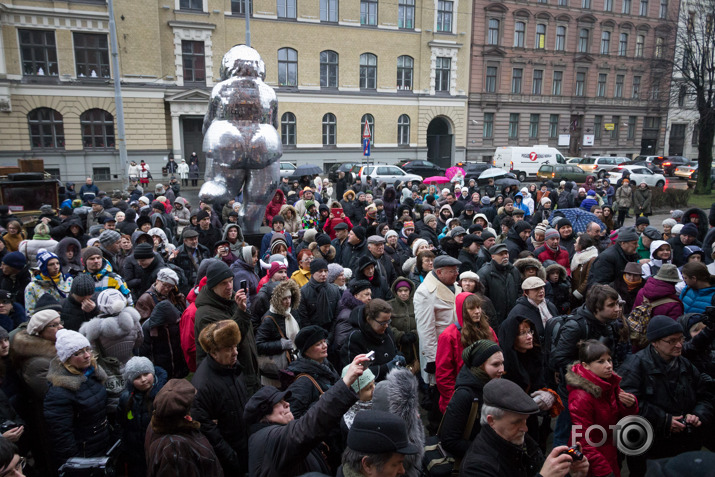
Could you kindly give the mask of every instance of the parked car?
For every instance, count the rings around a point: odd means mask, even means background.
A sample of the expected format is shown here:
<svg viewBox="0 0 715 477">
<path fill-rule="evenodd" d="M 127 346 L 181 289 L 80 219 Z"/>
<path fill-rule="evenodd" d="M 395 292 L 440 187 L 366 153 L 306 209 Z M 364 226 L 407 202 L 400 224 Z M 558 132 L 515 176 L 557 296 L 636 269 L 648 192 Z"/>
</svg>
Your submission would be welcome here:
<svg viewBox="0 0 715 477">
<path fill-rule="evenodd" d="M 663 156 L 647 155 L 639 155 L 633 160 L 638 161 L 653 162 L 654 160 L 663 158 Z"/>
<path fill-rule="evenodd" d="M 698 175 L 698 171 L 696 170 L 688 180 L 687 183 L 689 187 L 695 187 L 697 183 Z M 715 189 L 715 163 L 713 163 L 713 165 L 711 169 L 711 189 Z"/>
<path fill-rule="evenodd" d="M 568 164 L 577 165 L 585 158 L 581 157 L 565 157 L 567 165 Z"/>
<path fill-rule="evenodd" d="M 423 177 L 436 176 L 444 176 L 446 169 L 439 166 L 429 161 L 423 160 L 401 160 L 396 165 L 406 172 L 408 173 L 420 175 Z"/>
<path fill-rule="evenodd" d="M 296 167 L 294 164 L 287 162 L 282 162 L 281 160 L 280 165 L 280 177 L 291 177 L 296 169 Z"/>
<path fill-rule="evenodd" d="M 339 163 L 331 164 L 327 170 L 327 174 L 330 181 L 334 183 L 338 180 L 338 172 L 344 172 L 347 176 L 351 171 L 354 166 L 358 166 L 361 164 L 353 162 L 348 163 Z"/>
<path fill-rule="evenodd" d="M 572 181 L 579 183 L 585 182 L 587 177 L 591 176 L 596 178 L 596 175 L 592 173 L 588 173 L 576 165 L 570 164 L 546 164 L 541 166 L 537 174 L 537 179 L 561 181 L 561 180 Z"/>
<path fill-rule="evenodd" d="M 655 174 L 648 168 L 641 166 L 622 166 L 616 171 L 611 172 L 609 177 L 614 183 L 621 178 L 623 170 L 626 169 L 631 173 L 631 183 L 637 187 L 640 182 L 643 181 L 650 187 L 664 187 L 667 182 L 663 174 Z"/>
<path fill-rule="evenodd" d="M 397 166 L 384 164 L 378 164 L 362 167 L 359 174 L 364 184 L 368 176 L 372 177 L 373 184 L 378 184 L 384 182 L 387 184 L 394 184 L 395 181 L 405 182 L 412 181 L 423 182 L 423 177 L 419 175 L 407 173 Z"/>
<path fill-rule="evenodd" d="M 659 157 L 654 159 L 652 163 L 660 167 L 665 171 L 664 174 L 673 177 L 676 168 L 682 165 L 690 164 L 690 160 L 682 156 L 666 156 L 664 157 Z"/>
<path fill-rule="evenodd" d="M 604 156 L 602 157 L 588 157 L 583 159 L 577 166 L 589 173 L 595 173 L 599 179 L 607 177 L 609 172 L 613 170 L 618 166 L 630 160 L 625 157 L 616 157 Z"/>
<path fill-rule="evenodd" d="M 689 164 L 680 166 L 675 170 L 674 175 L 680 178 L 689 179 L 696 181 L 698 176 L 697 172 L 699 167 L 698 161 L 693 161 Z M 711 165 L 711 169 L 715 169 L 715 161 Z"/>
<path fill-rule="evenodd" d="M 644 161 L 633 160 L 623 163 L 614 171 L 618 171 L 622 166 L 639 166 L 646 167 L 656 174 L 664 174 L 664 170 L 657 166 L 653 163 Z"/>
</svg>

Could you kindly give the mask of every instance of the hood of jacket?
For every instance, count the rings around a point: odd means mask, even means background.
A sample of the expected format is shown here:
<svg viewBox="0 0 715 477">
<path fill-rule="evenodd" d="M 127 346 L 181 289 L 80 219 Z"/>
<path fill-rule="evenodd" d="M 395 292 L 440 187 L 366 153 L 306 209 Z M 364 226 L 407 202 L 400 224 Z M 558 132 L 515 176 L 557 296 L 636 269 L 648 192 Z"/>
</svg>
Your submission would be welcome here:
<svg viewBox="0 0 715 477">
<path fill-rule="evenodd" d="M 168 240 L 166 235 L 164 231 L 160 228 L 155 227 L 150 229 L 150 230 L 146 233 L 152 237 L 152 241 L 154 236 L 158 236 L 161 238 L 163 247 L 165 248 L 168 244 Z"/>
<path fill-rule="evenodd" d="M 80 242 L 76 238 L 70 237 L 66 237 L 61 239 L 55 249 L 55 253 L 59 258 L 61 265 L 66 265 L 70 263 L 77 265 L 81 267 L 80 252 L 82 249 Z M 73 245 L 76 249 L 74 256 L 71 260 L 67 260 L 66 256 L 67 250 L 70 245 Z"/>
<path fill-rule="evenodd" d="M 660 259 L 656 259 L 654 256 L 655 253 L 661 246 L 666 245 L 670 246 L 667 241 L 659 240 L 655 240 L 651 242 L 650 249 L 650 256 L 651 260 L 659 260 L 660 262 Z M 671 260 L 672 258 L 672 250 L 671 252 Z M 665 263 L 670 263 L 670 261 L 669 261 Z"/>
<path fill-rule="evenodd" d="M 468 292 L 461 292 L 456 296 L 455 303 L 455 309 L 458 321 L 459 326 L 460 330 L 463 326 L 463 304 L 467 297 L 473 294 Z"/>
<path fill-rule="evenodd" d="M 526 243 L 517 232 L 513 227 L 511 230 L 510 228 L 507 234 L 507 238 L 515 242 L 522 248 L 524 249 L 528 248 Z"/>
<path fill-rule="evenodd" d="M 138 327 L 141 318 L 138 311 L 132 307 L 125 307 L 117 316 L 96 317 L 87 322 L 83 323 L 79 330 L 91 343 L 95 340 L 100 338 L 113 339 L 121 339 L 126 337 L 135 332 Z"/>
<path fill-rule="evenodd" d="M 87 381 L 88 377 L 84 374 L 74 374 L 69 372 L 57 358 L 55 358 L 50 362 L 50 366 L 47 375 L 47 379 L 53 386 L 67 389 L 74 392 L 78 391 L 83 383 Z M 94 374 L 101 383 L 105 382 L 107 378 L 106 372 L 98 365 L 94 369 Z"/>
<path fill-rule="evenodd" d="M 541 262 L 537 259 L 529 257 L 519 259 L 514 262 L 514 268 L 515 266 L 522 276 L 524 275 L 526 269 L 530 267 L 535 267 L 538 269 L 537 276 L 546 282 L 546 272 Z"/>
<path fill-rule="evenodd" d="M 408 278 L 404 276 L 398 276 L 392 284 L 391 287 L 391 291 L 396 300 L 402 302 L 397 295 L 396 285 L 401 282 L 404 281 L 411 285 L 410 290 L 410 295 L 408 301 L 412 302 L 416 289 L 415 285 Z"/>
<path fill-rule="evenodd" d="M 273 290 L 270 300 L 270 306 L 280 314 L 285 315 L 290 313 L 292 309 L 285 309 L 281 303 L 283 295 L 287 292 L 291 292 L 291 308 L 298 308 L 301 299 L 300 288 L 296 282 L 292 280 L 286 280 L 278 283 Z"/>
<path fill-rule="evenodd" d="M 285 195 L 283 191 L 279 188 L 278 188 L 275 193 L 273 197 L 272 202 L 282 204 L 285 200 Z"/>
<path fill-rule="evenodd" d="M 596 398 L 600 398 L 601 396 L 609 393 L 620 384 L 621 378 L 614 372 L 609 380 L 605 380 L 597 376 L 592 371 L 588 370 L 580 363 L 574 363 L 572 366 L 567 368 L 566 375 L 567 390 L 577 389 L 581 389 L 587 392 Z"/>
<path fill-rule="evenodd" d="M 227 235 L 228 235 L 228 231 L 233 228 L 237 229 L 238 232 L 237 237 L 237 243 L 242 243 L 244 242 L 244 238 L 242 232 L 242 231 L 239 225 L 231 223 L 227 223 L 224 227 L 222 235 L 222 240 L 228 240 Z"/>
<path fill-rule="evenodd" d="M 330 263 L 332 263 L 335 258 L 336 254 L 336 250 L 334 246 L 330 244 L 330 248 L 327 254 L 323 254 L 318 245 L 317 242 L 312 242 L 307 248 L 312 252 L 314 256 L 321 257 Z"/>
<path fill-rule="evenodd" d="M 151 222 L 152 228 L 156 228 L 156 220 L 159 219 L 161 223 L 161 227 L 159 228 L 165 228 L 166 226 L 166 222 L 164 216 L 160 213 L 157 212 L 150 215 Z"/>
<path fill-rule="evenodd" d="M 283 204 L 280 209 L 279 215 L 280 214 L 286 220 L 297 220 L 297 211 L 294 206 L 293 206 L 289 204 Z M 288 218 L 286 215 L 285 211 L 290 211 L 292 214 L 292 218 Z"/>
<path fill-rule="evenodd" d="M 182 205 L 184 208 L 188 208 L 189 204 L 190 206 L 189 202 L 183 197 L 179 196 L 175 198 L 174 203 L 174 204 L 178 203 Z"/>
<path fill-rule="evenodd" d="M 563 282 L 563 281 L 567 280 L 568 274 L 566 268 L 561 265 L 557 263 L 552 264 L 545 268 L 545 271 L 546 275 L 548 276 L 548 274 L 556 270 L 560 271 L 559 272 L 559 282 Z"/>
<path fill-rule="evenodd" d="M 364 304 L 356 298 L 352 294 L 349 289 L 344 290 L 341 297 L 339 301 L 338 308 L 339 310 L 346 309 L 352 310 Z M 357 327 L 357 322 L 355 324 Z"/>
<path fill-rule="evenodd" d="M 643 287 L 643 296 L 647 298 L 651 301 L 666 297 L 670 297 L 677 298 L 675 287 L 674 283 L 664 281 L 653 278 L 648 280 Z"/>
<path fill-rule="evenodd" d="M 393 186 L 388 186 L 390 187 L 387 187 L 383 195 L 383 199 L 382 199 L 385 203 L 394 201 L 396 197 L 396 191 Z"/>
<path fill-rule="evenodd" d="M 709 226 L 708 216 L 706 214 L 702 209 L 698 208 L 692 208 L 685 210 L 681 222 L 683 224 L 691 223 L 690 214 L 697 214 L 699 217 L 699 222 L 697 225 L 699 234 L 698 235 L 698 240 L 702 240 L 707 233 Z"/>
<path fill-rule="evenodd" d="M 151 328 L 162 326 L 166 326 L 178 323 L 181 318 L 181 314 L 177 308 L 168 299 L 161 301 L 155 305 L 149 317 L 146 322 L 148 327 Z"/>
</svg>

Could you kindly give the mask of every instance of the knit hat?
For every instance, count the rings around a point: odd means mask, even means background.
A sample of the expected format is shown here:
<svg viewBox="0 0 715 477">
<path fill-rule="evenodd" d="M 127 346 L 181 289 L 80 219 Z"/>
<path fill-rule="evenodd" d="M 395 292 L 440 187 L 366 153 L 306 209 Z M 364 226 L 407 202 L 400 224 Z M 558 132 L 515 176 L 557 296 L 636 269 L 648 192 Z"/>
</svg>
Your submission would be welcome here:
<svg viewBox="0 0 715 477">
<path fill-rule="evenodd" d="M 674 227 L 676 224 L 677 226 L 677 221 L 671 218 L 669 218 L 662 221 L 662 224 L 665 228 L 665 226 Z"/>
<path fill-rule="evenodd" d="M 463 362 L 470 367 L 479 367 L 491 356 L 495 353 L 503 351 L 494 341 L 488 340 L 479 340 L 465 348 L 462 354 Z"/>
<path fill-rule="evenodd" d="M 38 250 L 37 255 L 37 263 L 39 268 L 43 275 L 48 276 L 48 271 L 47 267 L 49 262 L 53 259 L 57 259 L 59 263 L 59 259 L 57 255 L 51 252 L 48 252 L 45 248 Z"/>
<path fill-rule="evenodd" d="M 315 242 L 315 238 L 319 232 L 315 229 L 309 229 L 304 231 L 303 237 L 303 241 L 308 244 Z"/>
<path fill-rule="evenodd" d="M 686 223 L 688 224 L 684 224 L 680 232 L 680 235 L 685 235 L 695 237 L 699 236 L 698 235 L 698 229 L 696 225 L 692 223 Z"/>
<path fill-rule="evenodd" d="M 34 229 L 33 239 L 46 240 L 50 240 L 50 226 L 43 223 L 39 223 Z"/>
<path fill-rule="evenodd" d="M 663 264 L 656 275 L 653 278 L 661 281 L 673 283 L 677 283 L 681 281 L 680 275 L 677 266 L 673 264 L 667 263 L 669 264 Z"/>
<path fill-rule="evenodd" d="M 541 234 L 545 234 L 547 229 L 547 226 L 542 223 L 538 223 L 534 228 L 534 234 L 540 233 Z"/>
<path fill-rule="evenodd" d="M 527 230 L 532 230 L 532 227 L 530 223 L 526 221 L 520 221 L 515 224 L 514 229 L 517 234 L 519 234 Z"/>
<path fill-rule="evenodd" d="M 559 233 L 556 229 L 552 228 L 549 229 L 545 231 L 545 241 L 550 239 L 551 238 L 560 238 L 560 234 Z"/>
<path fill-rule="evenodd" d="M 642 216 L 640 216 L 636 218 L 635 226 L 642 225 L 650 225 L 650 221 L 649 221 L 648 217 Z"/>
<path fill-rule="evenodd" d="M 412 251 L 414 256 L 418 255 L 417 254 L 417 250 L 422 246 L 425 245 L 429 245 L 429 244 L 425 239 L 419 238 L 412 243 Z"/>
<path fill-rule="evenodd" d="M 117 316 L 127 305 L 127 301 L 123 294 L 118 289 L 110 288 L 100 292 L 97 298 L 97 304 L 101 315 L 110 316 Z"/>
<path fill-rule="evenodd" d="M 344 268 L 340 265 L 335 263 L 332 263 L 328 265 L 328 273 L 327 282 L 329 283 L 333 283 L 337 278 L 340 274 L 344 272 Z"/>
<path fill-rule="evenodd" d="M 158 201 L 154 201 L 151 205 L 152 208 L 157 210 L 161 213 L 165 213 L 166 209 L 163 203 L 157 200 Z"/>
<path fill-rule="evenodd" d="M 179 282 L 179 277 L 175 271 L 167 267 L 168 268 L 163 268 L 158 271 L 157 280 L 166 283 L 170 284 L 174 286 L 177 286 Z"/>
<path fill-rule="evenodd" d="M 39 335 L 46 326 L 49 323 L 53 320 L 60 317 L 59 311 L 47 309 L 34 313 L 28 322 L 26 330 L 28 334 L 33 335 Z"/>
<path fill-rule="evenodd" d="M 313 260 L 310 264 L 310 270 L 311 274 L 315 274 L 317 272 L 321 270 L 328 269 L 328 265 L 327 261 L 321 258 L 318 258 Z"/>
<path fill-rule="evenodd" d="M 677 209 L 670 212 L 671 214 L 671 218 L 675 219 L 677 222 L 677 220 L 682 218 L 684 214 L 684 212 L 680 210 Z"/>
<path fill-rule="evenodd" d="M 145 196 L 142 196 L 137 199 L 138 202 L 144 202 L 144 204 L 149 205 L 151 201 Z"/>
<path fill-rule="evenodd" d="M 485 196 L 481 198 L 481 204 L 487 206 L 491 205 L 491 201 L 490 197 L 486 196 Z"/>
<path fill-rule="evenodd" d="M 269 280 L 273 277 L 275 273 L 282 269 L 286 271 L 287 267 L 284 263 L 276 261 L 270 264 L 270 267 L 268 272 L 268 276 Z"/>
<path fill-rule="evenodd" d="M 86 266 L 87 261 L 93 256 L 98 255 L 102 256 L 102 253 L 100 249 L 96 247 L 87 247 L 81 252 L 82 263 Z"/>
<path fill-rule="evenodd" d="M 385 237 L 384 237 L 386 241 L 392 236 L 398 237 L 399 239 L 399 236 L 396 231 L 392 230 L 389 230 L 385 235 Z"/>
<path fill-rule="evenodd" d="M 62 308 L 59 301 L 49 293 L 44 293 L 37 301 L 35 307 L 35 313 L 46 310 L 50 310 L 58 312 L 58 313 L 62 311 Z"/>
<path fill-rule="evenodd" d="M 571 221 L 567 218 L 564 217 L 564 218 L 559 219 L 556 225 L 557 225 L 555 228 L 559 229 L 566 226 L 572 226 L 572 225 Z"/>
<path fill-rule="evenodd" d="M 187 379 L 170 379 L 157 394 L 153 402 L 154 412 L 154 416 L 159 419 L 163 419 L 182 418 L 188 414 L 196 394 L 196 389 Z"/>
<path fill-rule="evenodd" d="M 404 279 L 403 280 L 397 281 L 394 285 L 394 290 L 398 290 L 401 288 L 409 288 L 407 289 L 412 290 L 414 289 L 414 285 L 413 284 L 410 280 Z"/>
<path fill-rule="evenodd" d="M 375 376 L 369 368 L 366 368 L 363 372 L 361 376 L 360 375 L 350 387 L 357 393 L 359 393 L 361 389 L 366 387 L 373 381 L 375 380 Z M 342 371 L 341 377 L 345 377 L 351 365 L 346 365 Z"/>
<path fill-rule="evenodd" d="M 543 196 L 540 201 L 540 203 L 542 206 L 546 204 L 546 203 L 550 203 L 552 202 L 550 198 L 547 196 Z"/>
<path fill-rule="evenodd" d="M 201 347 L 207 354 L 225 348 L 237 346 L 241 342 L 242 336 L 239 327 L 233 320 L 223 320 L 209 324 L 201 331 L 198 340 Z"/>
<path fill-rule="evenodd" d="M 203 210 L 199 210 L 196 217 L 197 217 L 197 222 L 199 222 L 205 218 L 209 218 L 210 216 L 208 212 L 202 209 Z"/>
<path fill-rule="evenodd" d="M 115 243 L 121 239 L 121 235 L 114 230 L 106 230 L 100 235 L 99 240 L 102 246 L 106 248 L 106 247 L 110 246 Z"/>
<path fill-rule="evenodd" d="M 350 283 L 349 288 L 350 293 L 354 296 L 366 289 L 371 288 L 370 282 L 366 280 L 356 280 Z"/>
<path fill-rule="evenodd" d="M 207 280 L 206 285 L 209 289 L 212 289 L 224 280 L 228 278 L 233 278 L 233 274 L 226 263 L 222 261 L 218 261 L 209 266 L 206 273 Z"/>
<path fill-rule="evenodd" d="M 661 315 L 657 315 L 652 317 L 648 324 L 646 336 L 649 342 L 653 342 L 674 334 L 681 333 L 682 335 L 683 331 L 682 326 L 675 320 L 667 316 Z"/>
<path fill-rule="evenodd" d="M 22 270 L 26 266 L 27 262 L 26 258 L 22 252 L 17 251 L 15 252 L 11 252 L 6 255 L 2 258 L 2 262 L 8 266 L 18 270 Z"/>
<path fill-rule="evenodd" d="M 148 358 L 140 356 L 134 356 L 125 364 L 125 368 L 123 373 L 123 377 L 127 383 L 131 383 L 135 379 L 141 375 L 147 373 L 155 374 L 155 369 L 153 363 Z"/>
<path fill-rule="evenodd" d="M 57 351 L 57 356 L 60 361 L 64 363 L 76 352 L 85 348 L 90 347 L 90 344 L 86 337 L 80 333 L 76 331 L 65 329 L 61 329 L 57 331 L 56 338 L 55 347 Z"/>
<path fill-rule="evenodd" d="M 146 243 L 141 243 L 135 247 L 133 255 L 135 259 L 145 259 L 154 258 L 154 253 L 153 248 L 150 244 Z"/>
<path fill-rule="evenodd" d="M 364 227 L 360 226 L 354 226 L 352 230 L 353 234 L 361 241 L 363 241 L 366 237 L 366 231 Z"/>
<path fill-rule="evenodd" d="M 294 340 L 295 345 L 302 355 L 311 347 L 320 341 L 327 338 L 328 334 L 326 330 L 320 326 L 316 325 L 310 325 L 300 329 Z"/>
<path fill-rule="evenodd" d="M 618 236 L 616 240 L 618 242 L 626 242 L 637 241 L 639 238 L 635 228 L 633 227 L 621 227 L 618 231 Z"/>
<path fill-rule="evenodd" d="M 72 282 L 70 293 L 80 297 L 90 296 L 94 294 L 95 290 L 95 283 L 93 278 L 89 275 L 85 273 L 81 273 L 75 277 Z"/>
<path fill-rule="evenodd" d="M 436 216 L 433 214 L 428 214 L 424 216 L 423 223 L 426 225 L 433 221 L 436 221 Z"/>
</svg>

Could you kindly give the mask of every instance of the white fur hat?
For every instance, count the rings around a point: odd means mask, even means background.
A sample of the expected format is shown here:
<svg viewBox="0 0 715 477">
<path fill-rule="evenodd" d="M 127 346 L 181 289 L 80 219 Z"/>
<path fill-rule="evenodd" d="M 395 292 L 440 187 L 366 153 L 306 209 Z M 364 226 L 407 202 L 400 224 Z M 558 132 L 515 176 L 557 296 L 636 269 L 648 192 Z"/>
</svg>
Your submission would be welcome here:
<svg viewBox="0 0 715 477">
<path fill-rule="evenodd" d="M 120 313 L 127 305 L 127 301 L 123 294 L 119 290 L 112 288 L 101 291 L 97 298 L 97 305 L 102 315 L 109 316 L 114 316 Z"/>
<path fill-rule="evenodd" d="M 58 359 L 62 362 L 66 362 L 72 355 L 74 353 L 82 349 L 90 346 L 90 344 L 86 337 L 76 331 L 65 329 L 57 330 L 55 347 L 56 347 Z"/>
</svg>

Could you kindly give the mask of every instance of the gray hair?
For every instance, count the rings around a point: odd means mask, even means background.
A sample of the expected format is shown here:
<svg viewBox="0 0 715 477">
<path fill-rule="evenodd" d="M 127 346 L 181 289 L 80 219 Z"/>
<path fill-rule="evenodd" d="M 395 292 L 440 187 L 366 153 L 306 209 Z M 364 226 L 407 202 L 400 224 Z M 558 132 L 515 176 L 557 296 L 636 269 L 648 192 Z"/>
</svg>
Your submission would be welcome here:
<svg viewBox="0 0 715 477">
<path fill-rule="evenodd" d="M 348 446 L 343 453 L 342 458 L 342 464 L 347 467 L 358 473 L 362 473 L 362 459 L 367 456 L 367 465 L 375 466 L 380 473 L 393 456 L 394 452 L 389 452 L 377 454 L 366 454 L 350 449 Z"/>
<path fill-rule="evenodd" d="M 483 404 L 481 408 L 480 424 L 483 425 L 487 424 L 487 416 L 490 415 L 496 420 L 501 419 L 504 415 L 506 411 L 505 410 L 491 405 Z"/>
</svg>

